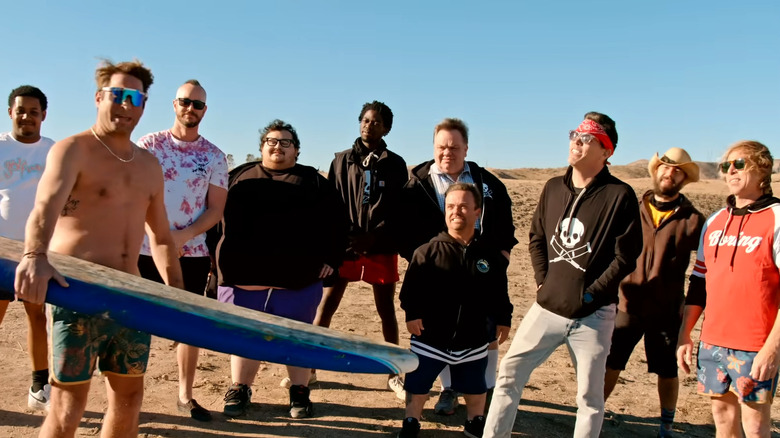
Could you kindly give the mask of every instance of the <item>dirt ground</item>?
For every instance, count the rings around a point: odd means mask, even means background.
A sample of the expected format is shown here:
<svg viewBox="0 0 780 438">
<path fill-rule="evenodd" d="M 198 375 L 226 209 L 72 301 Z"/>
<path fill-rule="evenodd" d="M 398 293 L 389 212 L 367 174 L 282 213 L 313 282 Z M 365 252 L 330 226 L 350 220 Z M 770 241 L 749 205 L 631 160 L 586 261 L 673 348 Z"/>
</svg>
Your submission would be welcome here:
<svg viewBox="0 0 780 438">
<path fill-rule="evenodd" d="M 284 366 L 264 363 L 253 385 L 253 404 L 246 415 L 238 419 L 229 419 L 221 414 L 223 396 L 229 384 L 229 359 L 222 353 L 202 351 L 194 391 L 195 398 L 215 415 L 211 423 L 197 423 L 176 411 L 177 378 L 175 354 L 169 340 L 154 338 L 140 423 L 140 437 L 180 437 L 210 438 L 223 436 L 240 437 L 394 437 L 403 416 L 403 404 L 386 387 L 386 376 L 319 372 L 319 383 L 312 385 L 312 400 L 315 404 L 315 417 L 295 421 L 287 415 L 288 392 L 278 384 L 285 375 Z M 573 366 L 566 350 L 562 347 L 534 372 L 523 395 L 512 437 L 571 437 L 575 418 L 576 383 Z M 0 396 L 0 437 L 36 437 L 45 414 L 29 410 L 25 405 L 30 372 L 26 349 L 24 311 L 20 303 L 12 303 L 0 329 L 0 373 L 5 389 Z M 659 410 L 654 375 L 647 374 L 643 348 L 640 343 L 611 398 L 607 402 L 608 419 L 604 423 L 602 437 L 654 437 L 657 429 Z M 512 334 L 535 298 L 532 272 L 526 246 L 529 222 L 545 179 L 555 174 L 555 170 L 530 172 L 526 168 L 500 173 L 513 199 L 519 245 L 514 249 L 509 274 L 510 295 L 515 306 Z M 380 321 L 374 310 L 371 290 L 367 285 L 352 283 L 333 322 L 332 329 L 381 340 Z M 695 375 L 681 375 L 681 386 L 675 428 L 680 436 L 708 437 L 715 436 L 708 399 L 695 393 Z M 434 391 L 424 413 L 422 437 L 460 437 L 466 410 L 462 406 L 450 418 L 434 415 L 432 408 L 438 393 Z M 106 406 L 103 377 L 94 377 L 86 412 L 77 436 L 98 436 Z M 706 216 L 724 204 L 725 184 L 716 180 L 706 180 L 689 186 L 684 191 Z M 613 173 L 626 179 L 639 193 L 650 188 L 650 179 L 634 177 L 638 171 L 620 170 L 617 165 Z M 773 437 L 780 437 L 780 407 L 773 406 Z M 402 345 L 407 346 L 409 335 L 401 323 Z M 397 308 L 398 321 L 404 321 L 403 311 Z M 502 355 L 511 341 L 501 346 Z"/>
</svg>

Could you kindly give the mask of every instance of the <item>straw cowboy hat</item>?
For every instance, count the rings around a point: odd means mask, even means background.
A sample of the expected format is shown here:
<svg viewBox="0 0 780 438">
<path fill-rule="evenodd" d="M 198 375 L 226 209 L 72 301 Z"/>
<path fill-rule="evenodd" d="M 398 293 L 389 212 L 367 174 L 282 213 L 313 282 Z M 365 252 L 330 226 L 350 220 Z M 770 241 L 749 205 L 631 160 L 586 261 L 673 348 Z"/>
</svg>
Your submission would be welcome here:
<svg viewBox="0 0 780 438">
<path fill-rule="evenodd" d="M 688 153 L 683 148 L 672 147 L 665 152 L 659 159 L 658 153 L 649 161 L 648 170 L 651 177 L 655 177 L 658 166 L 663 164 L 680 168 L 685 173 L 686 177 L 682 185 L 685 185 L 691 182 L 698 182 L 700 171 L 698 165 L 692 161 Z"/>
</svg>

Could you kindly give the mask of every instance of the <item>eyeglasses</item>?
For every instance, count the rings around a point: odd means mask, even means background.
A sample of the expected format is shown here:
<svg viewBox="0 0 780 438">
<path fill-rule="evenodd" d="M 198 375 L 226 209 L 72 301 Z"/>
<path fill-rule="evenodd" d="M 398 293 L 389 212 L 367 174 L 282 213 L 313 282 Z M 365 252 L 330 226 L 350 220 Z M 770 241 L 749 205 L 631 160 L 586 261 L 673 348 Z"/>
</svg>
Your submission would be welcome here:
<svg viewBox="0 0 780 438">
<path fill-rule="evenodd" d="M 720 169 L 722 173 L 728 173 L 729 170 L 732 164 L 736 170 L 741 171 L 745 169 L 746 163 L 745 158 L 739 158 L 737 159 L 723 162 L 719 164 Z"/>
<path fill-rule="evenodd" d="M 138 107 L 142 105 L 146 99 L 146 93 L 136 89 L 117 87 L 103 87 L 100 91 L 107 91 L 113 94 L 113 103 L 118 104 L 123 104 L 129 97 L 133 106 Z"/>
<path fill-rule="evenodd" d="M 569 131 L 569 139 L 573 141 L 579 139 L 583 144 L 587 144 L 598 139 L 594 135 L 580 132 L 573 130 Z"/>
<path fill-rule="evenodd" d="M 268 146 L 273 147 L 277 145 L 277 144 L 284 148 L 288 148 L 293 144 L 293 140 L 291 139 L 280 139 L 269 137 L 265 139 L 265 142 Z"/>
<path fill-rule="evenodd" d="M 202 101 L 198 100 L 192 100 L 188 98 L 177 98 L 178 104 L 183 107 L 187 107 L 191 105 L 197 110 L 201 110 L 205 108 L 206 103 Z"/>
</svg>

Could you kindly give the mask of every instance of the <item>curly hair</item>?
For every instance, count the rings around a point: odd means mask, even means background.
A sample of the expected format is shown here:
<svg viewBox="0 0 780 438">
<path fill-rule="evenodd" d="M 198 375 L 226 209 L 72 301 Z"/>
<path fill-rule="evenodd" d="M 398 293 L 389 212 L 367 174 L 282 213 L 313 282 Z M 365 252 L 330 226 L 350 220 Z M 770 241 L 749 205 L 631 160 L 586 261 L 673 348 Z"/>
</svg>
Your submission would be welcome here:
<svg viewBox="0 0 780 438">
<path fill-rule="evenodd" d="M 389 133 L 392 127 L 393 121 L 393 114 L 391 110 L 385 103 L 381 102 L 375 100 L 375 101 L 369 103 L 365 103 L 362 108 L 358 120 L 359 122 L 362 121 L 363 117 L 367 111 L 372 110 L 379 114 L 386 129 L 387 133 Z"/>
</svg>

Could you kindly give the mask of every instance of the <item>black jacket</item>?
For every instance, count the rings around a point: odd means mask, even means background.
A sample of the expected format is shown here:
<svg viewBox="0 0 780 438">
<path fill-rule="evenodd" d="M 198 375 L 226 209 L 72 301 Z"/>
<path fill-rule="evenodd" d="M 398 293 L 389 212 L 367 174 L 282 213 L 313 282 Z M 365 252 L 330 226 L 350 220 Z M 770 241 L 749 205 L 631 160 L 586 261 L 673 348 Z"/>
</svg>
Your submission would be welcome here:
<svg viewBox="0 0 780 438">
<path fill-rule="evenodd" d="M 324 263 L 337 270 L 343 259 L 347 226 L 346 211 L 333 185 L 314 168 L 297 164 L 293 167 L 281 172 L 264 168 L 261 163 L 250 163 L 231 175 L 225 209 L 221 226 L 223 233 L 216 252 L 220 285 L 258 285 L 292 289 L 299 289 L 316 282 Z"/>
<path fill-rule="evenodd" d="M 509 261 L 496 249 L 477 238 L 467 246 L 463 246 L 446 232 L 442 232 L 428 243 L 421 246 L 416 250 L 406 272 L 400 294 L 401 307 L 406 313 L 406 322 L 422 318 L 424 328 L 421 335 L 415 338 L 421 342 L 444 350 L 458 350 L 483 346 L 492 339 L 487 330 L 487 318 L 491 317 L 497 325 L 510 326 L 513 307 L 508 297 L 506 269 Z"/>
<path fill-rule="evenodd" d="M 430 176 L 430 168 L 434 161 L 430 160 L 419 165 L 412 169 L 409 180 L 404 187 L 402 194 L 406 226 L 400 240 L 401 249 L 400 255 L 409 261 L 415 249 L 446 229 L 443 212 L 438 203 L 436 191 Z M 475 184 L 483 193 L 482 215 L 481 219 L 480 240 L 496 249 L 510 251 L 518 242 L 514 235 L 515 229 L 513 222 L 511 200 L 503 183 L 491 173 L 472 162 L 467 162 Z"/>
<path fill-rule="evenodd" d="M 572 167 L 569 167 L 565 175 L 550 179 L 544 187 L 531 223 L 529 249 L 536 282 L 540 286 L 537 292 L 537 303 L 549 311 L 568 318 L 578 318 L 590 315 L 601 306 L 618 302 L 618 286 L 621 280 L 634 270 L 642 245 L 642 235 L 636 196 L 631 187 L 610 174 L 606 166 L 578 196 L 571 182 Z"/>
<path fill-rule="evenodd" d="M 328 173 L 328 178 L 335 186 L 348 210 L 350 222 L 350 247 L 347 251 L 349 257 L 358 254 L 394 254 L 398 252 L 397 237 L 398 233 L 397 226 L 401 211 L 400 199 L 401 191 L 408 178 L 408 172 L 405 161 L 400 156 L 389 150 L 383 140 L 380 147 L 372 151 L 365 148 L 358 137 L 352 148 L 335 154 Z"/>
</svg>

